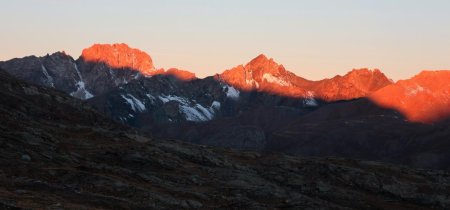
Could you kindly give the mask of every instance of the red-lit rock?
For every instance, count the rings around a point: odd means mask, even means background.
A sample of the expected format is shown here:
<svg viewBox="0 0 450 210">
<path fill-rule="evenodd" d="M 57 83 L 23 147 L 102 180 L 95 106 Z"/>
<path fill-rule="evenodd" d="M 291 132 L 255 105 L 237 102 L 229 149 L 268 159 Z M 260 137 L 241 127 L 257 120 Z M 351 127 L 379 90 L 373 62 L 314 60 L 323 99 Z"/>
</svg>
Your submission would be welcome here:
<svg viewBox="0 0 450 210">
<path fill-rule="evenodd" d="M 305 95 L 305 90 L 297 85 L 310 82 L 286 70 L 283 65 L 280 65 L 272 59 L 268 59 L 265 55 L 262 54 L 252 60 L 247 64 L 245 66 L 241 65 L 229 70 L 224 71 L 220 76 L 219 74 L 220 79 L 229 84 L 239 89 L 246 91 L 250 91 L 255 90 L 272 94 L 290 97 L 301 97 Z"/>
<path fill-rule="evenodd" d="M 374 93 L 370 96 L 370 99 L 380 106 L 386 108 L 395 109 L 401 113 L 410 121 L 415 122 L 432 123 L 450 117 L 450 70 L 443 70 L 441 71 L 424 71 L 410 79 L 406 80 L 401 80 L 394 84 L 385 87 Z"/>
<path fill-rule="evenodd" d="M 85 62 L 99 62 L 104 63 L 112 68 L 117 69 L 129 69 L 136 70 L 142 73 L 143 75 L 148 76 L 160 73 L 162 72 L 157 71 L 153 65 L 153 62 L 150 56 L 146 53 L 142 51 L 137 49 L 131 48 L 126 44 L 95 44 L 88 48 L 83 50 L 81 57 Z"/>
<path fill-rule="evenodd" d="M 355 69 L 343 76 L 338 75 L 330 79 L 326 79 L 315 82 L 311 89 L 315 92 L 317 97 L 325 101 L 349 100 L 364 97 L 379 89 L 391 84 L 393 82 L 385 76 L 379 69 L 370 70 L 366 68 L 364 69 Z"/>
<path fill-rule="evenodd" d="M 273 59 L 269 59 L 264 55 L 260 55 L 244 66 L 241 65 L 229 70 L 225 71 L 218 77 L 227 83 L 245 91 L 250 91 L 254 90 L 271 94 L 295 98 L 300 98 L 313 97 L 327 102 L 342 100 L 349 100 L 366 96 L 375 91 L 383 87 L 393 83 L 383 73 L 378 70 L 361 69 L 352 71 L 343 76 L 336 76 L 330 79 L 326 79 L 318 81 L 310 81 L 298 76 L 291 72 L 286 70 L 283 66 L 276 63 Z"/>
</svg>

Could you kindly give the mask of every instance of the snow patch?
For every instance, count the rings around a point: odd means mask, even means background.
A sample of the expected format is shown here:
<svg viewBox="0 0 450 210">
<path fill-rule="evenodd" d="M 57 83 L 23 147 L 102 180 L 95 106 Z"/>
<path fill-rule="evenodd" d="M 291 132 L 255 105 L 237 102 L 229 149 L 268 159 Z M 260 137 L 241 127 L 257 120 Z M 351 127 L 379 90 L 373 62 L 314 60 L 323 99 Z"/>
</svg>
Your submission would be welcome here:
<svg viewBox="0 0 450 210">
<path fill-rule="evenodd" d="M 220 110 L 221 104 L 221 103 L 217 101 L 213 101 L 212 106 L 211 104 L 211 108 L 216 110 Z"/>
<path fill-rule="evenodd" d="M 49 74 L 46 68 L 42 63 L 41 65 L 42 71 L 47 80 L 47 84 L 48 82 L 50 86 L 53 87 L 54 87 L 53 79 Z"/>
<path fill-rule="evenodd" d="M 210 107 L 206 108 L 204 107 L 200 104 L 195 104 L 194 106 L 184 105 L 185 104 L 179 106 L 179 107 L 181 111 L 184 115 L 187 121 L 201 122 L 202 121 L 208 121 L 213 119 L 215 115 L 215 112 L 219 110 L 220 108 L 220 102 L 214 101 Z"/>
<path fill-rule="evenodd" d="M 253 87 L 259 88 L 259 83 L 254 80 L 253 77 L 253 71 L 248 71 L 250 72 L 245 72 L 245 81 L 247 85 L 251 85 Z"/>
<path fill-rule="evenodd" d="M 240 95 L 240 91 L 231 86 L 227 85 L 223 86 L 224 91 L 226 91 L 226 96 L 229 98 L 236 100 L 238 99 Z"/>
<path fill-rule="evenodd" d="M 314 97 L 314 92 L 312 91 L 307 91 L 306 95 L 305 96 L 305 100 L 304 98 L 303 103 L 304 107 L 314 107 L 318 106 L 318 104 Z"/>
<path fill-rule="evenodd" d="M 189 121 L 196 121 L 194 122 L 206 121 L 208 120 L 206 116 L 194 107 L 187 106 L 185 105 L 181 105 L 180 103 L 179 107 L 180 111 L 184 114 L 186 120 Z"/>
<path fill-rule="evenodd" d="M 149 94 L 147 94 L 146 93 L 147 99 L 148 97 L 152 104 L 153 103 L 156 101 L 156 98 L 153 96 Z"/>
<path fill-rule="evenodd" d="M 159 99 L 164 103 L 166 103 L 170 101 L 178 101 L 180 103 L 188 103 L 188 99 L 182 97 L 169 95 L 168 96 L 162 95 L 163 96 L 158 96 Z"/>
<path fill-rule="evenodd" d="M 416 83 L 416 87 L 412 88 L 408 88 L 408 93 L 406 93 L 410 96 L 412 96 L 418 94 L 420 92 L 422 92 L 426 90 L 421 86 L 417 84 Z"/>
<path fill-rule="evenodd" d="M 208 121 L 213 119 L 217 111 L 219 111 L 221 106 L 220 102 L 216 101 L 213 101 L 210 107 L 205 107 L 199 103 L 195 103 L 195 101 L 194 100 L 190 101 L 189 99 L 182 97 L 170 95 L 167 96 L 163 95 L 162 96 L 158 96 L 159 100 L 160 100 L 164 103 L 166 103 L 170 101 L 177 101 L 179 104 L 179 110 L 181 114 L 183 114 L 186 120 L 189 121 L 199 122 L 204 121 Z"/>
<path fill-rule="evenodd" d="M 94 95 L 89 92 L 85 87 L 85 83 L 82 81 L 78 81 L 75 85 L 77 88 L 77 90 L 71 93 L 70 94 L 70 95 L 81 99 L 84 100 L 94 97 Z"/>
<path fill-rule="evenodd" d="M 253 79 L 246 79 L 246 83 L 247 85 L 251 85 L 257 88 L 259 88 L 259 83 L 257 82 Z"/>
<path fill-rule="evenodd" d="M 145 111 L 146 110 L 145 106 L 140 100 L 136 98 L 133 95 L 129 94 L 125 95 L 127 96 L 121 95 L 121 96 L 130 106 L 132 110 L 136 112 L 136 111 L 141 112 Z"/>
<path fill-rule="evenodd" d="M 85 83 L 79 70 L 76 64 L 74 62 L 74 67 L 79 78 L 79 80 L 75 85 L 77 88 L 77 90 L 71 93 L 70 94 L 70 95 L 81 99 L 84 100 L 94 97 L 93 93 L 92 95 L 87 89 L 86 90 Z"/>
<path fill-rule="evenodd" d="M 254 80 L 252 79 L 247 79 L 245 80 L 247 85 L 252 85 L 254 82 Z"/>
<path fill-rule="evenodd" d="M 265 73 L 262 78 L 268 82 L 271 83 L 277 84 L 281 86 L 288 86 L 292 85 L 288 82 L 280 78 L 268 73 Z"/>
</svg>

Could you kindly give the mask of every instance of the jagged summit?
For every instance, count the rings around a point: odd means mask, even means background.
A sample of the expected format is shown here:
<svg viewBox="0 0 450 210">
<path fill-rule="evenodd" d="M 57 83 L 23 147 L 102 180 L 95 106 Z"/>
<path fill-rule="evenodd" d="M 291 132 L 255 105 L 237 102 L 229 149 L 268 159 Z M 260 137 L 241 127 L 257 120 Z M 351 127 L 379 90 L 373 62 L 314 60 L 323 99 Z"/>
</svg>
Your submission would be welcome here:
<svg viewBox="0 0 450 210">
<path fill-rule="evenodd" d="M 47 54 L 46 56 L 58 56 L 65 57 L 69 57 L 73 59 L 71 56 L 64 51 L 58 51 L 56 52 L 55 52 L 51 54 Z"/>
<path fill-rule="evenodd" d="M 249 91 L 255 90 L 288 97 L 299 98 L 309 98 L 313 97 L 327 102 L 342 100 L 347 100 L 364 97 L 377 90 L 387 85 L 392 84 L 392 81 L 388 78 L 378 69 L 371 70 L 366 68 L 360 69 L 354 69 L 343 76 L 338 75 L 330 79 L 326 79 L 318 81 L 310 81 L 298 76 L 291 72 L 285 69 L 283 65 L 277 63 L 273 59 L 261 54 L 249 62 L 245 65 L 240 65 L 229 70 L 224 71 L 220 76 L 223 81 L 242 90 Z"/>
<path fill-rule="evenodd" d="M 367 75 L 384 75 L 379 69 L 375 68 L 375 69 L 364 68 L 360 68 L 358 69 L 353 69 L 347 73 L 346 72 L 345 76 L 350 75 L 369 76 Z"/>
<path fill-rule="evenodd" d="M 273 62 L 273 59 L 271 58 L 269 59 L 265 54 L 261 54 L 251 60 L 249 63 L 250 64 L 255 64 L 269 62 L 272 60 Z"/>
<path fill-rule="evenodd" d="M 285 72 L 286 71 L 284 67 L 280 64 L 276 62 L 273 58 L 269 58 L 264 55 L 265 54 L 260 54 L 260 55 L 251 60 L 250 62 L 245 65 L 245 69 L 256 73 L 259 74 L 269 73 L 274 74 L 281 74 Z"/>
<path fill-rule="evenodd" d="M 266 56 L 264 54 L 260 54 L 245 65 L 240 65 L 234 68 L 224 71 L 220 76 L 221 79 L 227 83 L 236 87 L 243 90 L 249 90 L 274 89 L 269 86 L 289 86 L 291 85 L 289 81 L 291 77 L 296 77 L 293 73 L 289 72 L 281 65 L 276 62 L 271 58 L 270 59 Z M 277 91 L 272 93 L 278 93 Z"/>
</svg>

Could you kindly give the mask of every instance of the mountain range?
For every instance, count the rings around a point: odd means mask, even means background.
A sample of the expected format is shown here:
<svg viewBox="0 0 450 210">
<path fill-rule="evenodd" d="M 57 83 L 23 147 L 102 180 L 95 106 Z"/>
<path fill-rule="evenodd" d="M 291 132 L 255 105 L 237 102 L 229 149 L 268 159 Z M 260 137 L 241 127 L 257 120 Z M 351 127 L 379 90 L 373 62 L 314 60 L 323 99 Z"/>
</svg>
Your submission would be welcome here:
<svg viewBox="0 0 450 210">
<path fill-rule="evenodd" d="M 344 75 L 316 81 L 309 80 L 296 75 L 266 55 L 260 55 L 246 63 L 205 78 L 197 78 L 194 73 L 176 68 L 164 69 L 156 68 L 149 54 L 123 44 L 96 44 L 84 50 L 77 60 L 61 51 L 41 57 L 31 56 L 0 62 L 0 209 L 300 209 L 450 209 L 450 70 L 424 71 L 409 79 L 394 82 L 377 69 L 354 69 Z"/>
<path fill-rule="evenodd" d="M 262 54 L 247 63 L 201 79 L 189 71 L 172 68 L 167 70 L 155 68 L 151 56 L 140 50 L 132 48 L 125 44 L 96 44 L 83 50 L 81 56 L 76 60 L 62 51 L 41 57 L 31 56 L 0 62 L 0 68 L 17 78 L 34 84 L 57 89 L 84 101 L 98 111 L 120 123 L 132 126 L 154 137 L 177 139 L 192 143 L 244 150 L 251 150 L 267 152 L 279 152 L 293 155 L 312 156 L 338 156 L 382 161 L 424 168 L 449 169 L 450 161 L 450 123 L 450 70 L 424 71 L 412 78 L 394 82 L 377 69 L 354 69 L 344 75 L 316 81 L 309 80 L 296 75 L 272 59 Z"/>
<path fill-rule="evenodd" d="M 17 210 L 34 209 L 415 209 L 449 209 L 450 173 L 443 171 L 414 169 L 395 165 L 333 157 L 311 158 L 238 151 L 190 144 L 184 142 L 150 137 L 138 129 L 116 122 L 94 109 L 85 101 L 77 99 L 62 91 L 29 83 L 15 78 L 0 69 L 0 208 Z"/>
</svg>

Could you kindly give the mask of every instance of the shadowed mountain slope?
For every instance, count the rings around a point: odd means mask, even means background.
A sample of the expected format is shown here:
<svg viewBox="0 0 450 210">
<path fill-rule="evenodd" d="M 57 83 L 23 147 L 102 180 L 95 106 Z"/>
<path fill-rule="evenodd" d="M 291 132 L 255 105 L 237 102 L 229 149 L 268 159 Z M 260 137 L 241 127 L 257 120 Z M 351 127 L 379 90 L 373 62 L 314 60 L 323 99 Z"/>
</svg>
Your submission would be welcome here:
<svg viewBox="0 0 450 210">
<path fill-rule="evenodd" d="M 152 139 L 137 133 L 131 129 L 115 123 L 99 114 L 84 103 L 61 92 L 21 82 L 0 71 L 0 143 L 0 207 L 8 209 L 30 209 L 53 208 L 76 209 L 214 209 L 272 209 L 277 208 L 292 209 L 305 208 L 318 209 L 444 209 L 450 207 L 450 175 L 444 172 L 416 170 L 377 163 L 335 158 L 310 159 L 270 154 L 263 155 L 258 153 L 240 152 L 186 144 L 178 142 Z"/>
</svg>

